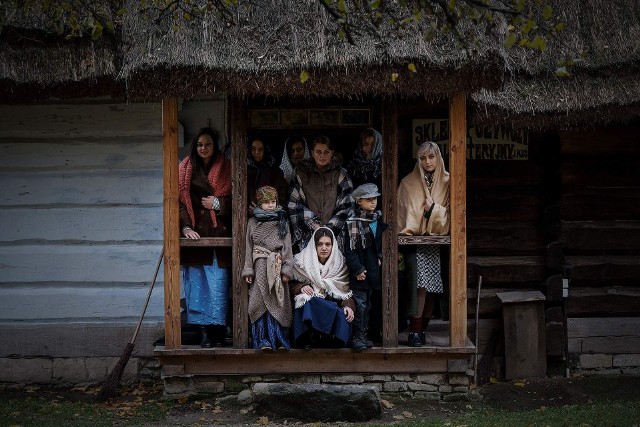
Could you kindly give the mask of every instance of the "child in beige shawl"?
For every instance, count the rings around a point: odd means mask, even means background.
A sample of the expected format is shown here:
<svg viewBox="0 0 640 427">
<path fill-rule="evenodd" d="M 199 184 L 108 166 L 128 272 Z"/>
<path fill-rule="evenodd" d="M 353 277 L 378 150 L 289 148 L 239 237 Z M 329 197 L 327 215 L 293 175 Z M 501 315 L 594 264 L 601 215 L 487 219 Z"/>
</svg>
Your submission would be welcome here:
<svg viewBox="0 0 640 427">
<path fill-rule="evenodd" d="M 418 148 L 418 160 L 413 171 L 402 180 L 397 195 L 398 213 L 397 217 L 399 233 L 403 235 L 448 235 L 450 229 L 449 210 L 449 174 L 445 169 L 441 153 L 437 145 L 432 142 L 425 142 Z M 437 245 L 422 245 L 417 248 L 415 256 L 415 271 L 413 279 L 417 288 L 417 313 L 410 317 L 409 336 L 409 345 L 418 347 L 426 344 L 426 336 L 425 332 L 431 316 L 436 299 L 436 294 L 444 293 L 440 269 L 440 253 Z"/>
</svg>

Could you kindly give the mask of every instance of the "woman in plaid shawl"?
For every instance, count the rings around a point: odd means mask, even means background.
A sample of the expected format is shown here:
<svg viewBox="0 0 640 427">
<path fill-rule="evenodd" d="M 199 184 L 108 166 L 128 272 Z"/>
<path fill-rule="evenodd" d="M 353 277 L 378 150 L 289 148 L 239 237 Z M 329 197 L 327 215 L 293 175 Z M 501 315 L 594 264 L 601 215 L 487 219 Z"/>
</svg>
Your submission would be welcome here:
<svg viewBox="0 0 640 427">
<path fill-rule="evenodd" d="M 342 166 L 342 156 L 336 152 L 332 143 L 327 136 L 317 136 L 311 144 L 312 158 L 301 161 L 297 168 L 290 192 L 288 207 L 292 228 L 292 242 L 301 250 L 305 248 L 315 230 L 322 226 L 330 228 L 336 237 L 340 250 L 344 249 L 342 232 L 345 222 L 354 206 L 354 200 L 352 196 L 353 185 L 347 171 Z"/>
</svg>

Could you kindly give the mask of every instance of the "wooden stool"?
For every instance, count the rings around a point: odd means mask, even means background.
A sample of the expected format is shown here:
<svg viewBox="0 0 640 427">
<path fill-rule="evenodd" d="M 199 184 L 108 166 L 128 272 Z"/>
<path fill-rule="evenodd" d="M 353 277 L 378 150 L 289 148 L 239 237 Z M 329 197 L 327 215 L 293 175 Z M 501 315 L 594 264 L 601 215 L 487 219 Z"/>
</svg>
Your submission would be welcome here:
<svg viewBox="0 0 640 427">
<path fill-rule="evenodd" d="M 496 294 L 503 304 L 503 314 L 505 349 L 505 380 L 520 378 L 546 376 L 546 351 L 544 309 L 545 296 L 540 291 L 529 291 L 523 292 L 515 291 Z"/>
</svg>

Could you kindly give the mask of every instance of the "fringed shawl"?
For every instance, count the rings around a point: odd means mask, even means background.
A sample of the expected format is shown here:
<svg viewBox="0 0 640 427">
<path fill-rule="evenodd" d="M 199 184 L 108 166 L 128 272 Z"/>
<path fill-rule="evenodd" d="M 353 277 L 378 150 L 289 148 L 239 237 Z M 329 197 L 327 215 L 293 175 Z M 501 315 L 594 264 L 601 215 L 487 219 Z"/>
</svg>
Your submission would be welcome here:
<svg viewBox="0 0 640 427">
<path fill-rule="evenodd" d="M 323 173 L 318 171 L 313 159 L 303 160 L 291 186 L 288 208 L 292 229 L 292 243 L 298 243 L 300 248 L 304 248 L 311 238 L 312 230 L 311 225 L 314 221 L 320 223 L 319 214 L 310 210 L 300 174 L 305 173 Z M 354 200 L 352 196 L 353 184 L 346 170 L 340 166 L 342 158 L 336 153 L 332 161 L 323 172 L 328 172 L 334 169 L 339 168 L 335 206 L 331 217 L 327 223 L 321 225 L 331 227 L 333 231 L 341 232 L 350 213 L 354 208 Z M 340 235 L 338 241 L 338 247 L 342 246 L 342 236 Z"/>
<path fill-rule="evenodd" d="M 337 300 L 346 300 L 352 297 L 352 293 L 349 289 L 349 283 L 348 272 L 343 254 L 339 250 L 335 243 L 335 235 L 333 239 L 334 244 L 330 255 L 324 266 L 319 262 L 315 244 L 311 243 L 303 250 L 294 257 L 294 280 L 295 280 L 313 287 L 314 296 L 322 298 L 329 296 Z M 312 297 L 304 293 L 294 296 L 295 308 L 301 307 Z"/>
<path fill-rule="evenodd" d="M 209 182 L 213 190 L 213 196 L 218 197 L 231 197 L 231 169 L 229 160 L 217 152 L 212 160 L 213 163 L 207 176 Z M 191 180 L 193 172 L 193 165 L 189 156 L 182 160 L 179 166 L 179 200 L 186 208 L 190 219 L 193 225 L 195 225 L 195 217 L 190 194 Z M 215 210 L 211 209 L 210 211 L 213 227 L 217 227 L 217 223 Z"/>
<path fill-rule="evenodd" d="M 413 171 L 402 180 L 397 193 L 397 222 L 400 235 L 448 235 L 450 230 L 449 211 L 450 198 L 449 193 L 449 173 L 444 170 L 444 162 L 438 149 L 436 153 L 438 160 L 433 176 L 433 182 L 431 192 L 428 188 L 424 178 L 425 172 L 420 165 L 419 158 Z M 428 220 L 424 218 L 424 205 L 426 198 L 430 194 L 435 204 Z"/>
</svg>

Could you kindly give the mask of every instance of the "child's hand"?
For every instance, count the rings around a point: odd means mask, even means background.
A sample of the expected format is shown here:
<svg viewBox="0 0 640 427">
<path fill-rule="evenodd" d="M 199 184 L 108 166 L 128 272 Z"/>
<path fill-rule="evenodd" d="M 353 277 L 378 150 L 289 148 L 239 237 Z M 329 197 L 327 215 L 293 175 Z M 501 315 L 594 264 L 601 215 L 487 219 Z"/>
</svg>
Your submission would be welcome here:
<svg viewBox="0 0 640 427">
<path fill-rule="evenodd" d="M 245 280 L 248 284 L 252 284 L 253 280 L 253 277 L 251 276 L 247 276 L 246 275 Z"/>
<path fill-rule="evenodd" d="M 356 276 L 357 280 L 362 281 L 366 279 L 366 270 L 365 270 Z"/>
<path fill-rule="evenodd" d="M 283 274 L 282 275 L 282 281 L 283 283 L 287 283 L 290 279 L 287 275 Z"/>
</svg>

